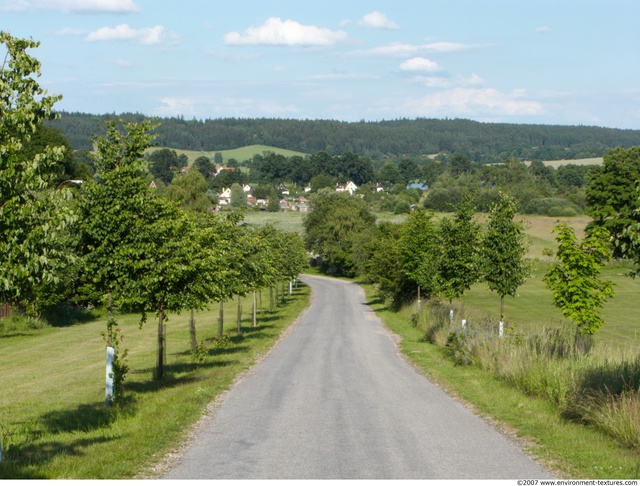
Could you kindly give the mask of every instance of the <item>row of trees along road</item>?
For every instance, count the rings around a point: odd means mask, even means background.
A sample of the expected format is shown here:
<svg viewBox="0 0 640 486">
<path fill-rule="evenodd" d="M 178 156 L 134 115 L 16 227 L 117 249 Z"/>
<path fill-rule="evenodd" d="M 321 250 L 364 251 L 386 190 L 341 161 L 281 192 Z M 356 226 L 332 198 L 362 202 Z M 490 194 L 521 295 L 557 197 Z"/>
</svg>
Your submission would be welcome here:
<svg viewBox="0 0 640 486">
<path fill-rule="evenodd" d="M 42 153 L 30 156 L 31 138 L 45 119 L 51 116 L 53 105 L 61 96 L 48 96 L 37 83 L 41 65 L 25 51 L 38 46 L 37 42 L 17 39 L 2 31 L 0 41 L 7 49 L 0 72 L 0 275 L 0 302 L 9 302 L 37 313 L 54 303 L 67 302 L 106 306 L 108 311 L 106 338 L 108 346 L 116 349 L 113 373 L 116 399 L 127 369 L 116 319 L 116 310 L 141 313 L 143 324 L 149 311 L 158 316 L 158 346 L 155 379 L 163 378 L 165 359 L 165 321 L 167 313 L 203 308 L 214 302 L 222 304 L 236 295 L 243 296 L 296 277 L 307 263 L 301 236 L 267 227 L 254 229 L 243 224 L 241 212 L 221 216 L 211 214 L 201 205 L 192 206 L 200 210 L 183 209 L 191 205 L 160 197 L 149 187 L 148 166 L 142 155 L 155 137 L 150 132 L 156 127 L 150 119 L 138 122 L 107 121 L 104 136 L 94 137 L 96 151 L 92 161 L 96 171 L 94 177 L 83 181 L 81 193 L 72 188 L 74 181 L 56 181 L 64 151 L 62 147 L 45 147 Z M 197 347 L 195 325 L 192 320 L 192 348 Z"/>
<path fill-rule="evenodd" d="M 401 223 L 382 221 L 378 223 L 359 198 L 329 191 L 321 191 L 310 199 L 311 211 L 304 220 L 307 248 L 321 256 L 325 270 L 352 276 L 360 275 L 377 285 L 380 295 L 398 305 L 418 297 L 440 297 L 452 302 L 455 298 L 460 300 L 460 318 L 464 324 L 464 296 L 473 284 L 484 280 L 500 299 L 500 324 L 504 319 L 504 296 L 513 296 L 530 275 L 532 263 L 526 258 L 527 242 L 523 223 L 515 220 L 517 205 L 513 197 L 502 191 L 491 209 L 485 231 L 474 218 L 475 212 L 472 196 L 465 197 L 457 207 L 453 217 L 445 217 L 436 223 L 433 214 L 418 208 Z M 613 295 L 612 283 L 599 279 L 601 264 L 611 256 L 609 233 L 603 227 L 596 227 L 581 243 L 566 225 L 556 227 L 558 245 L 557 260 L 543 279 L 552 294 L 553 301 L 567 318 L 573 321 L 581 333 L 593 334 L 600 328 L 602 321 L 599 310 L 603 303 Z M 638 242 L 640 231 L 635 225 L 627 234 Z"/>
</svg>

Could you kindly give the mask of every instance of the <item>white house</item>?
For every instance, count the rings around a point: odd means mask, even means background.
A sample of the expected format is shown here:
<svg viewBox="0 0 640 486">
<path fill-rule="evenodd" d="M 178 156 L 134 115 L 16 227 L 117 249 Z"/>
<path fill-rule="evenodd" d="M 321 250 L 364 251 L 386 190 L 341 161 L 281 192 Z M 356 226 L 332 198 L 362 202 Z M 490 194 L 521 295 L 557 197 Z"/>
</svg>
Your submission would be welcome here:
<svg viewBox="0 0 640 486">
<path fill-rule="evenodd" d="M 343 186 L 338 184 L 336 187 L 336 191 L 339 192 L 349 192 L 351 196 L 356 191 L 358 187 L 352 181 L 348 181 L 346 185 Z"/>
</svg>

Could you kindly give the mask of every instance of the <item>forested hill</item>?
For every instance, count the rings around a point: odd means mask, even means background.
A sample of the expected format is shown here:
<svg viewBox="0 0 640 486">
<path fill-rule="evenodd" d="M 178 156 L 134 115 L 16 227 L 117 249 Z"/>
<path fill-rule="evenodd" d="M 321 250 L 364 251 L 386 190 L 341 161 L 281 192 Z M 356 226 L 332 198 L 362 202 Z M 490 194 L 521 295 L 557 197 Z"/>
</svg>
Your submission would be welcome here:
<svg viewBox="0 0 640 486">
<path fill-rule="evenodd" d="M 159 119 L 157 145 L 179 149 L 210 151 L 219 151 L 257 144 L 266 145 L 309 153 L 325 151 L 331 155 L 351 152 L 372 157 L 408 155 L 417 156 L 442 152 L 461 153 L 478 162 L 484 163 L 501 161 L 512 157 L 541 160 L 583 158 L 602 156 L 610 148 L 619 146 L 627 148 L 640 145 L 640 130 L 626 130 L 587 126 L 532 125 L 479 122 L 461 119 L 404 119 L 374 122 L 344 122 L 328 120 L 261 119 L 243 119 L 233 118 L 194 120 L 173 117 Z M 105 119 L 114 119 L 116 115 L 99 115 L 61 112 L 61 118 L 49 123 L 61 131 L 75 149 L 91 149 L 91 133 L 99 133 Z M 121 114 L 121 118 L 128 121 L 142 121 L 145 117 L 139 114 Z"/>
</svg>

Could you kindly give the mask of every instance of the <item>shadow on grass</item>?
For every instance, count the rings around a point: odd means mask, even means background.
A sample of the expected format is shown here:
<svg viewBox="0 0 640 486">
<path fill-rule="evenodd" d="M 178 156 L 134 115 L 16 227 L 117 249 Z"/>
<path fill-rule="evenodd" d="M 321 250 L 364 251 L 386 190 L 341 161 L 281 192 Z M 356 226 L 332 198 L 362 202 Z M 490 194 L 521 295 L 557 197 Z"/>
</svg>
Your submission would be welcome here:
<svg viewBox="0 0 640 486">
<path fill-rule="evenodd" d="M 124 384 L 125 392 L 144 393 L 148 393 L 157 391 L 161 389 L 177 387 L 186 384 L 204 380 L 204 378 L 187 374 L 199 369 L 218 368 L 232 365 L 238 362 L 235 360 L 216 360 L 203 363 L 180 363 L 164 365 L 164 377 L 160 380 L 153 380 L 154 368 L 148 368 L 135 370 L 130 372 L 131 375 L 147 375 L 150 379 L 143 381 L 129 381 Z"/>
<path fill-rule="evenodd" d="M 85 324 L 99 319 L 100 315 L 99 311 L 79 308 L 67 304 L 63 304 L 47 310 L 43 313 L 43 319 L 50 325 L 54 327 L 66 327 L 78 324 Z"/>
<path fill-rule="evenodd" d="M 48 432 L 54 434 L 80 431 L 81 432 L 87 432 L 108 426 L 112 422 L 114 417 L 105 406 L 102 402 L 89 405 L 80 405 L 73 409 L 52 411 L 45 414 L 40 419 Z"/>
<path fill-rule="evenodd" d="M 118 437 L 99 437 L 90 439 L 79 439 L 69 442 L 50 440 L 41 442 L 33 441 L 12 445 L 4 451 L 3 461 L 0 465 L 0 479 L 51 479 L 41 472 L 55 456 L 84 456 L 84 450 L 94 445 L 115 440 Z"/>
</svg>

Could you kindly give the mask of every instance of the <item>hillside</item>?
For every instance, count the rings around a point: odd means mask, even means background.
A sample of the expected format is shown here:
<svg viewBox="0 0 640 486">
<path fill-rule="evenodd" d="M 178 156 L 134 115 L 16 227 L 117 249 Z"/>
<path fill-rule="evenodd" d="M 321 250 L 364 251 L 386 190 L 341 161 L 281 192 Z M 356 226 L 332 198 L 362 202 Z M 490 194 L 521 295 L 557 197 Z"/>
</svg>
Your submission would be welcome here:
<svg viewBox="0 0 640 486">
<path fill-rule="evenodd" d="M 418 157 L 441 152 L 462 153 L 472 160 L 482 163 L 499 162 L 513 157 L 532 160 L 582 159 L 600 157 L 613 147 L 630 147 L 640 145 L 640 130 L 629 130 L 584 126 L 524 125 L 497 123 L 485 123 L 460 119 L 407 119 L 373 122 L 344 122 L 329 120 L 255 119 L 223 119 L 189 120 L 174 118 L 161 118 L 156 145 L 178 149 L 207 152 L 225 151 L 253 145 L 264 145 L 305 153 L 325 151 L 331 156 L 350 152 L 375 158 L 408 155 Z M 91 150 L 91 133 L 99 133 L 105 119 L 114 119 L 116 115 L 97 115 L 61 112 L 61 118 L 48 123 L 62 131 L 75 149 Z M 129 121 L 142 121 L 146 116 L 139 114 L 123 114 L 119 117 Z"/>
<path fill-rule="evenodd" d="M 274 153 L 287 157 L 296 156 L 305 156 L 305 153 L 264 145 L 252 145 L 234 149 L 215 151 L 199 151 L 177 148 L 174 149 L 178 155 L 183 154 L 187 156 L 190 166 L 199 156 L 205 156 L 212 160 L 214 159 L 216 153 L 220 153 L 224 162 L 228 162 L 231 158 L 241 162 L 252 158 L 255 154 L 264 155 L 267 153 Z M 147 152 L 152 152 L 158 149 L 158 147 L 147 148 Z"/>
</svg>

